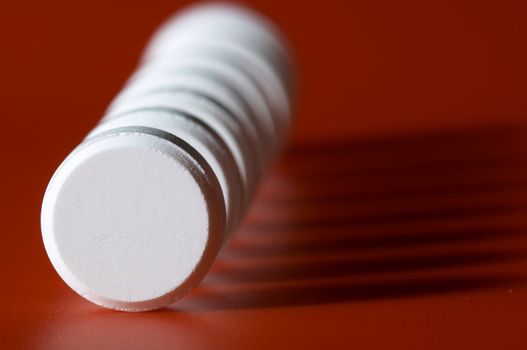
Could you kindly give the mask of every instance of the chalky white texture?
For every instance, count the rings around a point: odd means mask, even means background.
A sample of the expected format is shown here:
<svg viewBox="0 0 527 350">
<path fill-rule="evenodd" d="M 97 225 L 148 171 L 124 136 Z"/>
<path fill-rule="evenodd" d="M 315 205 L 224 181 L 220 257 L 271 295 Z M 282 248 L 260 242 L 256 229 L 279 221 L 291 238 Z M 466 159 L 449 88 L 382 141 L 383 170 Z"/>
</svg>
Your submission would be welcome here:
<svg viewBox="0 0 527 350">
<path fill-rule="evenodd" d="M 46 249 L 57 271 L 72 288 L 91 301 L 106 306 L 120 309 L 141 310 L 154 308 L 178 297 L 178 293 L 188 285 L 193 285 L 200 276 L 193 274 L 205 260 L 212 261 L 222 241 L 220 236 L 212 236 L 212 229 L 223 230 L 222 206 L 215 201 L 214 184 L 208 184 L 197 162 L 176 145 L 154 136 L 130 133 L 106 136 L 84 144 L 77 148 L 62 165 L 51 180 L 43 202 L 42 227 Z"/>
<path fill-rule="evenodd" d="M 290 127 L 294 81 L 293 64 L 283 38 L 269 21 L 253 11 L 234 5 L 210 4 L 191 7 L 168 20 L 153 37 L 138 68 L 112 102 L 101 122 L 63 162 L 52 177 L 43 200 L 41 219 L 44 244 L 53 266 L 68 285 L 85 298 L 101 306 L 126 311 L 143 311 L 162 307 L 187 294 L 205 275 L 216 258 L 218 251 L 238 225 L 266 168 L 282 147 Z"/>
</svg>

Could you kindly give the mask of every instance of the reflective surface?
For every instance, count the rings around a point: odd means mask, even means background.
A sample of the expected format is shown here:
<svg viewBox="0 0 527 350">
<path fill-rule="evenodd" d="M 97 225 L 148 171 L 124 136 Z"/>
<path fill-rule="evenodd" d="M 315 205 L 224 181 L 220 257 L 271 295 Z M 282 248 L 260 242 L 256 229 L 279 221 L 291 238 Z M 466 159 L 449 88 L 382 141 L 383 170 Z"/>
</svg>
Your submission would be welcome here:
<svg viewBox="0 0 527 350">
<path fill-rule="evenodd" d="M 293 145 L 264 185 L 248 218 L 201 285 L 191 294 L 171 307 L 160 311 L 138 314 L 127 314 L 102 309 L 90 304 L 67 289 L 52 270 L 44 255 L 36 229 L 26 240 L 14 236 L 6 256 L 11 262 L 4 265 L 3 277 L 13 284 L 1 291 L 8 302 L 3 309 L 4 331 L 13 344 L 49 349 L 72 348 L 169 348 L 177 346 L 189 348 L 263 345 L 295 346 L 306 341 L 311 345 L 336 344 L 369 344 L 380 332 L 400 345 L 433 342 L 438 348 L 456 342 L 493 346 L 508 345 L 519 348 L 526 323 L 527 241 L 527 164 L 523 150 L 527 145 L 527 127 L 496 127 L 392 137 L 319 141 Z M 23 224 L 27 228 L 34 225 L 33 220 Z"/>
</svg>

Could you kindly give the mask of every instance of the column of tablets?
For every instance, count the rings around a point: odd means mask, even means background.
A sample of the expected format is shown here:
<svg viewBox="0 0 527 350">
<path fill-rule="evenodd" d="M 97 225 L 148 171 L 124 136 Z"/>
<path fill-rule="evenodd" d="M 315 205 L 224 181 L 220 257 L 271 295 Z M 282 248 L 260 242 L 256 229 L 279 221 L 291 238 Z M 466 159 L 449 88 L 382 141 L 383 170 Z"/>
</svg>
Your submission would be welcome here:
<svg viewBox="0 0 527 350">
<path fill-rule="evenodd" d="M 289 130 L 293 88 L 292 63 L 283 39 L 270 22 L 248 9 L 230 5 L 200 5 L 182 12 L 163 25 L 149 43 L 141 63 L 111 104 L 99 124 L 66 159 L 53 176 L 45 195 L 42 210 L 42 228 L 45 247 L 54 266 L 66 283 L 84 297 L 100 305 L 121 310 L 138 311 L 161 307 L 184 295 L 204 277 L 221 246 L 238 225 L 251 200 L 257 185 L 272 159 L 280 149 Z"/>
</svg>

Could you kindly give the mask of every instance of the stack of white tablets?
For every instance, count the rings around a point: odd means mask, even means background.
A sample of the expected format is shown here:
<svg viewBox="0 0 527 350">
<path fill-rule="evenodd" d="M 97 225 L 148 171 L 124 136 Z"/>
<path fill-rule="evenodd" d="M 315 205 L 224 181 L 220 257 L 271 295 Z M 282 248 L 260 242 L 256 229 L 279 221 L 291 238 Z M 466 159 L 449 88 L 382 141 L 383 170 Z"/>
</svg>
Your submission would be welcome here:
<svg viewBox="0 0 527 350">
<path fill-rule="evenodd" d="M 54 267 L 70 287 L 89 300 L 100 305 L 121 310 L 138 311 L 161 307 L 184 295 L 204 277 L 222 245 L 239 223 L 265 170 L 282 145 L 289 129 L 293 83 L 290 57 L 283 40 L 272 24 L 254 12 L 236 5 L 196 5 L 168 21 L 153 38 L 139 67 L 113 102 L 101 122 L 66 159 L 53 176 L 45 194 L 42 211 L 42 229 L 45 247 Z"/>
</svg>

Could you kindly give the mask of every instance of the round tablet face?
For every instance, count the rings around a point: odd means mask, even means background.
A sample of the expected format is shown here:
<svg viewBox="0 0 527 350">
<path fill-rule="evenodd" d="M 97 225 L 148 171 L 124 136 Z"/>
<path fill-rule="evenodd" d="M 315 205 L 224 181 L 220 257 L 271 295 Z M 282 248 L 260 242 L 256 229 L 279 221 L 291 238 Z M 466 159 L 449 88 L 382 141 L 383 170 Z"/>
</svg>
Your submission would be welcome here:
<svg viewBox="0 0 527 350">
<path fill-rule="evenodd" d="M 182 144 L 178 145 L 163 138 L 148 134 L 121 132 L 116 134 L 104 135 L 81 144 L 63 163 L 55 173 L 46 191 L 42 209 L 42 233 L 46 250 L 56 270 L 71 288 L 94 303 L 111 308 L 130 311 L 140 311 L 162 307 L 183 295 L 201 280 L 212 263 L 222 242 L 225 210 L 216 189 L 218 185 L 206 175 L 211 171 L 200 164 Z"/>
</svg>

